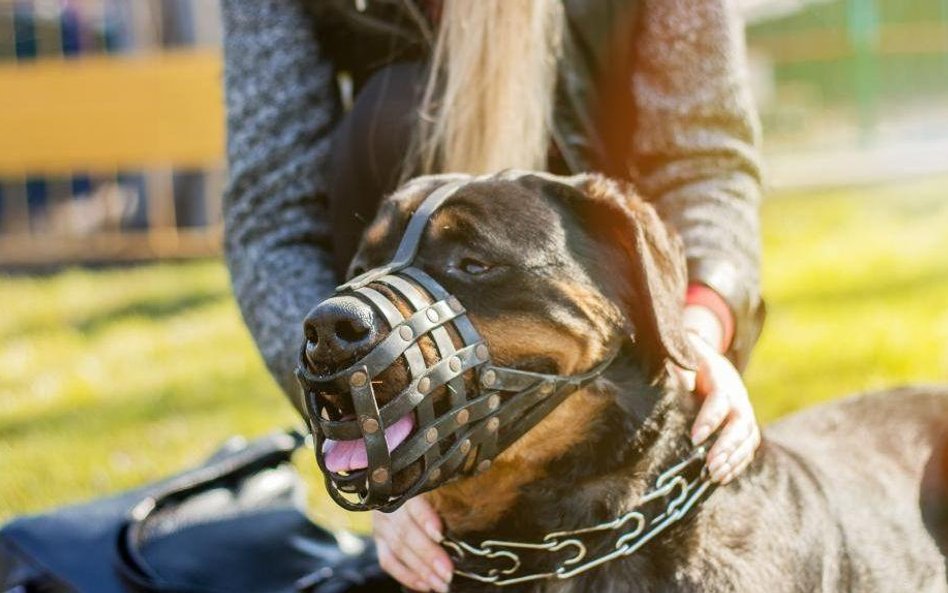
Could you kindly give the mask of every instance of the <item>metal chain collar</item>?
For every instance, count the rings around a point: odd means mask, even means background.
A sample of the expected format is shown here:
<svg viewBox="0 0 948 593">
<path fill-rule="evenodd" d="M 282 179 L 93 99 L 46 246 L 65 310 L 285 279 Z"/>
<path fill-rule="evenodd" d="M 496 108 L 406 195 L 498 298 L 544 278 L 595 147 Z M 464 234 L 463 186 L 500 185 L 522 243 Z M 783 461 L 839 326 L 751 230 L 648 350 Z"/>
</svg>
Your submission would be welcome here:
<svg viewBox="0 0 948 593">
<path fill-rule="evenodd" d="M 478 546 L 448 537 L 441 543 L 453 556 L 456 564 L 455 575 L 501 587 L 548 579 L 569 579 L 613 560 L 633 554 L 673 524 L 681 520 L 700 501 L 711 492 L 712 483 L 704 466 L 707 450 L 702 446 L 693 450 L 687 458 L 665 471 L 657 478 L 653 487 L 642 498 L 638 506 L 613 520 L 586 528 L 548 533 L 540 542 L 524 542 L 500 540 L 485 540 Z M 552 567 L 532 570 L 520 555 L 525 552 L 537 552 L 550 561 Z M 500 566 L 490 568 L 484 572 L 463 569 L 467 558 L 483 560 L 496 560 Z M 668 500 L 662 510 L 650 518 L 642 509 L 644 505 L 663 499 Z M 573 556 L 555 563 L 556 554 L 568 549 L 573 551 Z M 589 549 L 604 549 L 608 551 L 592 558 Z M 690 480 L 683 475 L 697 466 L 698 470 Z"/>
</svg>

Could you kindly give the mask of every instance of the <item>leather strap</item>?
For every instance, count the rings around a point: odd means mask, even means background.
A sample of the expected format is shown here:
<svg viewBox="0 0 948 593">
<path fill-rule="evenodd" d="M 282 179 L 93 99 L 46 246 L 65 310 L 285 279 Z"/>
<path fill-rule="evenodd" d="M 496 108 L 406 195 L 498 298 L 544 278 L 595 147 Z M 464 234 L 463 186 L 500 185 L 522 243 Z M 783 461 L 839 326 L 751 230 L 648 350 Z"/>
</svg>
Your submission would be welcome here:
<svg viewBox="0 0 948 593">
<path fill-rule="evenodd" d="M 395 272 L 408 267 L 416 255 L 423 233 L 432 214 L 465 183 L 462 182 L 451 182 L 439 188 L 425 199 L 410 219 L 393 259 L 389 264 L 369 271 L 336 288 L 337 293 L 355 290 L 370 283 L 383 275 Z"/>
</svg>

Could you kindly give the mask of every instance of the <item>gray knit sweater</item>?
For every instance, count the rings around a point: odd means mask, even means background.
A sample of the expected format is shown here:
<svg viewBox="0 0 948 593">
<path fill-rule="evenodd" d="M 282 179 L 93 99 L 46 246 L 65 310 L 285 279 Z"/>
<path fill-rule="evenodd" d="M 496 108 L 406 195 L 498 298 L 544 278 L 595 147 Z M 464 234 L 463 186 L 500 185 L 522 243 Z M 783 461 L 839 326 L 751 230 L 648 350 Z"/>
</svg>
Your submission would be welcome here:
<svg viewBox="0 0 948 593">
<path fill-rule="evenodd" d="M 230 182 L 224 204 L 226 257 L 240 309 L 270 371 L 299 410 L 300 390 L 293 375 L 302 338 L 302 321 L 308 311 L 335 287 L 325 193 L 331 132 L 342 114 L 332 64 L 322 55 L 312 19 L 301 0 L 222 0 L 225 32 L 226 94 L 228 114 Z M 637 67 L 631 78 L 636 99 L 637 124 L 633 147 L 638 161 L 658 164 L 638 173 L 636 181 L 643 194 L 651 197 L 663 218 L 677 229 L 685 243 L 692 280 L 706 283 L 723 295 L 734 311 L 738 325 L 737 348 L 747 351 L 756 339 L 759 304 L 759 234 L 757 208 L 761 189 L 757 158 L 758 124 L 744 75 L 743 29 L 729 0 L 644 0 L 642 29 L 637 39 Z"/>
</svg>

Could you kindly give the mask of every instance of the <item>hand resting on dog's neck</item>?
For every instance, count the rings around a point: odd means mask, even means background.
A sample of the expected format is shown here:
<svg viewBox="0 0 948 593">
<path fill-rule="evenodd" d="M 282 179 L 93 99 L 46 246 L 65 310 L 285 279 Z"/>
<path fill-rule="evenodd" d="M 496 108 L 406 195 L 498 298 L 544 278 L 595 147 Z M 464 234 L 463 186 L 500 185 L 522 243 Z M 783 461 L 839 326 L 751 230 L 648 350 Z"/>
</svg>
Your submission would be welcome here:
<svg viewBox="0 0 948 593">
<path fill-rule="evenodd" d="M 616 517 L 636 506 L 637 501 L 657 476 L 690 451 L 689 428 L 696 412 L 695 398 L 680 385 L 674 372 L 657 379 L 648 377 L 637 362 L 633 346 L 628 348 L 597 383 L 572 395 L 534 429 L 502 455 L 487 472 L 442 487 L 428 494 L 452 535 L 474 543 L 487 539 L 511 539 L 519 541 L 539 541 L 549 532 L 590 526 Z"/>
<path fill-rule="evenodd" d="M 547 455 L 511 447 L 487 472 L 446 485 L 428 494 L 452 536 L 476 545 L 487 539 L 539 542 L 550 532 L 593 526 L 614 519 L 637 506 L 643 494 L 654 485 L 656 478 L 692 450 L 689 431 L 697 411 L 697 401 L 672 372 L 651 379 L 637 362 L 634 350 L 624 354 L 591 388 L 573 394 L 545 420 L 547 435 L 564 433 L 574 439 Z M 737 481 L 720 490 L 634 554 L 565 581 L 545 580 L 513 587 L 515 591 L 625 593 L 652 591 L 687 592 L 754 590 L 753 583 L 782 582 L 780 574 L 820 556 L 834 544 L 817 539 L 823 527 L 832 519 L 819 504 L 820 492 L 807 474 L 793 471 L 801 463 L 786 447 L 765 440 L 755 460 Z M 451 583 L 454 592 L 499 590 L 494 586 L 459 577 Z M 817 590 L 820 580 L 818 570 L 804 580 L 815 588 L 780 591 Z M 545 429 L 543 422 L 523 438 Z M 772 497 L 784 500 L 781 504 L 765 504 Z M 798 511 L 803 508 L 812 509 L 808 515 Z"/>
</svg>

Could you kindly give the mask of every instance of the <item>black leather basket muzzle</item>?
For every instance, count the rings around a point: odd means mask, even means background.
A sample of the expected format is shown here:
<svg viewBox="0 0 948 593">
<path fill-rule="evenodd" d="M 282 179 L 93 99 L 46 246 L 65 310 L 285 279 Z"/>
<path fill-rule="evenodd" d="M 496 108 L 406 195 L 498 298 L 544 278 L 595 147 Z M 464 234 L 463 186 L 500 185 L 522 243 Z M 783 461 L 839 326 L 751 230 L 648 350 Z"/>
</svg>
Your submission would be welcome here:
<svg viewBox="0 0 948 593">
<path fill-rule="evenodd" d="M 463 304 L 424 271 L 411 265 L 430 216 L 463 184 L 451 183 L 433 192 L 412 216 L 392 263 L 369 271 L 335 289 L 337 294 L 352 295 L 368 303 L 390 328 L 388 332 L 362 359 L 328 377 L 313 374 L 307 363 L 304 344 L 297 373 L 303 388 L 309 423 L 314 436 L 317 461 L 324 474 L 328 492 L 339 505 L 349 510 L 394 510 L 410 498 L 455 477 L 488 469 L 494 457 L 546 416 L 565 397 L 600 375 L 615 355 L 584 374 L 569 376 L 547 375 L 493 365 L 488 347 L 468 318 Z M 339 441 L 363 439 L 369 468 L 344 475 L 327 471 L 323 449 L 327 438 Z M 374 386 L 376 379 L 401 358 L 409 377 L 406 387 L 379 408 Z M 351 397 L 355 418 L 339 420 L 327 419 L 320 391 Z M 390 452 L 384 430 L 409 414 L 414 414 L 414 428 L 409 436 Z M 394 491 L 394 477 L 420 461 L 416 479 Z M 428 364 L 418 341 L 427 336 L 437 349 L 437 361 Z M 397 304 L 414 312 L 406 317 Z M 390 300 L 388 294 L 395 294 L 401 303 Z"/>
</svg>

